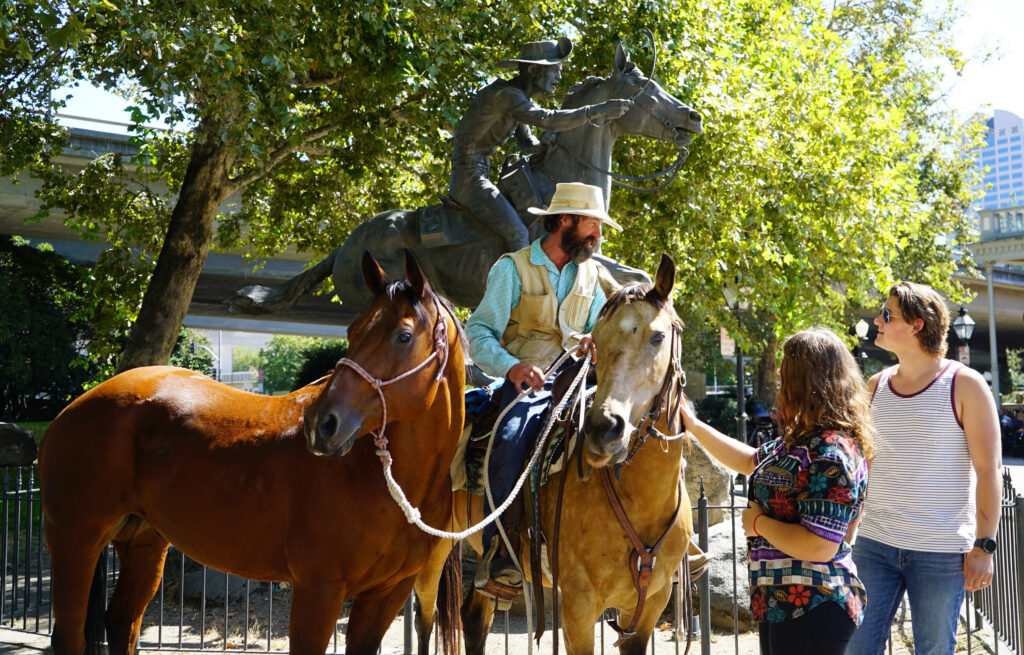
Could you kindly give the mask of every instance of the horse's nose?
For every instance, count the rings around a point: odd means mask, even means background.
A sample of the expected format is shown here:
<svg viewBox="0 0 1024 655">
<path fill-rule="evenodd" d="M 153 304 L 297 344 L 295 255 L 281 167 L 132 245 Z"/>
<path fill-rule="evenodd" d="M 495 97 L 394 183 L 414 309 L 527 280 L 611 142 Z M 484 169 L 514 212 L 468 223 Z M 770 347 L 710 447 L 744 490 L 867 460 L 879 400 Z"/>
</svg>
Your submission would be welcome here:
<svg viewBox="0 0 1024 655">
<path fill-rule="evenodd" d="M 702 117 L 700 113 L 691 109 L 689 113 L 689 118 L 693 123 L 698 123 L 702 122 Z"/>
<path fill-rule="evenodd" d="M 316 425 L 317 439 L 317 445 L 322 449 L 331 439 L 337 432 L 339 423 L 337 416 L 332 410 L 328 410 L 321 415 Z"/>
<path fill-rule="evenodd" d="M 623 417 L 617 414 L 603 415 L 588 424 L 586 432 L 590 435 L 589 448 L 596 456 L 607 457 L 616 454 L 621 448 L 621 440 L 624 432 L 625 424 Z"/>
</svg>

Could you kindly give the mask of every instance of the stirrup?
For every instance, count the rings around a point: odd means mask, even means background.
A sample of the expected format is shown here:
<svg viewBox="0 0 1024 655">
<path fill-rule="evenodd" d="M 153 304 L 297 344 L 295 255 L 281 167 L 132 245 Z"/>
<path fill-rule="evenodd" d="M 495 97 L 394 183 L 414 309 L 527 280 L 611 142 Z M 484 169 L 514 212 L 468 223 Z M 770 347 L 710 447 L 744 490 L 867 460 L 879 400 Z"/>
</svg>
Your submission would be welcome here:
<svg viewBox="0 0 1024 655">
<path fill-rule="evenodd" d="M 476 591 L 482 595 L 492 599 L 495 603 L 496 609 L 501 610 L 508 610 L 515 599 L 522 591 L 522 587 L 511 587 L 488 579 L 486 584 L 482 587 L 476 587 Z"/>
<path fill-rule="evenodd" d="M 690 577 L 691 581 L 695 581 L 708 570 L 710 563 L 710 559 L 707 553 L 703 551 L 695 544 L 691 542 L 688 545 L 685 557 L 686 563 L 690 573 Z"/>
</svg>

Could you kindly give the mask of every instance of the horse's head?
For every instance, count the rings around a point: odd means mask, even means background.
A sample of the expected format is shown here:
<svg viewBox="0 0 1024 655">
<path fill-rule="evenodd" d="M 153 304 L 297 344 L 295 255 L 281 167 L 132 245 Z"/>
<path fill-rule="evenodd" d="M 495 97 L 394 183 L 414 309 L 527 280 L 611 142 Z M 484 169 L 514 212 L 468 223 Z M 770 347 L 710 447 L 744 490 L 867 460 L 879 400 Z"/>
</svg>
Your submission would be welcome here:
<svg viewBox="0 0 1024 655">
<path fill-rule="evenodd" d="M 689 146 L 693 135 L 701 134 L 703 130 L 701 115 L 667 92 L 658 84 L 644 75 L 619 43 L 616 49 L 614 70 L 610 76 L 605 78 L 589 78 L 571 88 L 564 106 L 573 107 L 599 103 L 611 99 L 632 99 L 635 103 L 624 115 L 608 124 L 615 133 L 639 135 L 672 143 L 679 148 Z"/>
<path fill-rule="evenodd" d="M 319 397 L 306 409 L 304 429 L 308 447 L 315 455 L 345 456 L 359 436 L 373 432 L 382 432 L 387 422 L 415 419 L 423 415 L 434 401 L 447 363 L 451 346 L 459 347 L 459 331 L 443 302 L 435 295 L 411 252 L 406 249 L 405 280 L 390 281 L 378 263 L 369 252 L 364 253 L 362 267 L 365 280 L 374 298 L 369 308 L 349 326 L 349 349 L 346 357 L 339 361 Z"/>
<path fill-rule="evenodd" d="M 641 424 L 667 420 L 669 432 L 679 431 L 678 403 L 683 381 L 679 360 L 681 324 L 672 305 L 671 296 L 676 267 L 669 256 L 663 254 L 654 285 L 639 283 L 628 285 L 612 295 L 603 308 L 593 331 L 593 337 L 597 352 L 597 388 L 592 406 L 584 422 L 585 454 L 590 464 L 596 467 L 622 463 L 627 457 L 631 438 Z"/>
</svg>

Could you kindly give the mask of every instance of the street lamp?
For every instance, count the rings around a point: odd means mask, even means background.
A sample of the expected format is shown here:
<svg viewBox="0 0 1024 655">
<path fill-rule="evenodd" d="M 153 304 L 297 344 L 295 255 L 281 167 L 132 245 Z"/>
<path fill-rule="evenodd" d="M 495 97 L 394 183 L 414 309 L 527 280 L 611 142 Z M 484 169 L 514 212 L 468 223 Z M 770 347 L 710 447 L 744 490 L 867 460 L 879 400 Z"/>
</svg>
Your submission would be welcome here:
<svg viewBox="0 0 1024 655">
<path fill-rule="evenodd" d="M 954 330 L 959 340 L 963 342 L 969 341 L 973 334 L 976 322 L 969 315 L 967 309 L 961 306 L 958 312 L 958 316 L 952 323 Z"/>
<path fill-rule="evenodd" d="M 865 359 L 867 359 L 867 355 L 862 345 L 867 341 L 867 337 L 869 329 L 869 325 L 862 317 L 853 327 L 854 332 L 858 338 L 859 344 L 855 349 L 854 354 L 857 359 L 862 375 L 865 373 Z"/>
<path fill-rule="evenodd" d="M 737 439 L 746 444 L 746 424 L 748 417 L 745 411 L 745 387 L 743 353 L 742 349 L 737 343 L 735 351 L 737 363 Z M 728 309 L 736 316 L 739 327 L 743 314 L 749 307 L 749 303 L 745 296 L 750 290 L 746 288 L 738 288 L 738 277 L 736 286 L 727 286 L 723 288 L 723 294 Z"/>
<path fill-rule="evenodd" d="M 968 366 L 970 356 L 968 342 L 972 336 L 975 326 L 975 320 L 969 316 L 967 311 L 962 305 L 959 309 L 957 318 L 952 323 L 954 331 L 960 343 L 958 349 L 959 361 Z"/>
</svg>

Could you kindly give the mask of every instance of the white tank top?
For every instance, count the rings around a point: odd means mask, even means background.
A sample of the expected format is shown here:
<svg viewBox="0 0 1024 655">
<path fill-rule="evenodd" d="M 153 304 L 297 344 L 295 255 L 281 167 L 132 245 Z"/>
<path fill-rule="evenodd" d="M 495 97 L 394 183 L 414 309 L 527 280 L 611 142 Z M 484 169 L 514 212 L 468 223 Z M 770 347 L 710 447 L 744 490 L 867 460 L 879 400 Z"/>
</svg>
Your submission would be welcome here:
<svg viewBox="0 0 1024 655">
<path fill-rule="evenodd" d="M 891 379 L 895 366 L 883 371 L 872 399 L 871 414 L 876 432 L 875 453 L 868 479 L 868 487 L 859 534 L 896 548 L 933 552 L 953 553 L 966 552 L 972 549 L 976 531 L 975 500 L 976 476 L 968 451 L 964 429 L 954 405 L 954 385 L 962 364 L 947 360 L 936 378 L 920 392 L 903 396 L 892 389 Z"/>
</svg>

